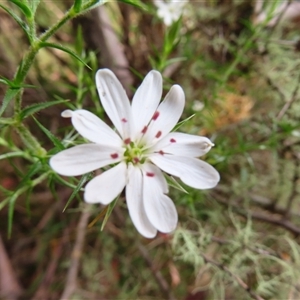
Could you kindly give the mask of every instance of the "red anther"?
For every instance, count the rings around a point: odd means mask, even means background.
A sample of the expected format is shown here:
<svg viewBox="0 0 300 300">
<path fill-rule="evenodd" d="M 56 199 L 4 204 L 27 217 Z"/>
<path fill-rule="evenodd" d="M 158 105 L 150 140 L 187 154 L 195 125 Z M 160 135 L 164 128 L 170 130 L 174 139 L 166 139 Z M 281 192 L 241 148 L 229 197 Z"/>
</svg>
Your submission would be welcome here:
<svg viewBox="0 0 300 300">
<path fill-rule="evenodd" d="M 139 158 L 135 157 L 133 159 L 134 163 L 136 163 L 136 164 L 140 162 Z"/>
<path fill-rule="evenodd" d="M 162 155 L 164 155 L 165 154 L 161 149 L 158 153 Z"/>
<path fill-rule="evenodd" d="M 160 112 L 158 111 L 156 111 L 153 116 L 152 118 L 154 121 L 157 120 L 158 116 L 159 118 Z"/>
<path fill-rule="evenodd" d="M 154 177 L 155 175 L 155 174 L 150 172 L 146 172 L 146 176 L 150 177 Z"/>
<path fill-rule="evenodd" d="M 172 143 L 176 143 L 176 140 L 173 138 L 171 138 L 170 141 Z"/>
<path fill-rule="evenodd" d="M 131 140 L 132 139 L 128 138 L 124 140 L 124 142 L 126 145 L 130 144 Z"/>
<path fill-rule="evenodd" d="M 122 118 L 121 120 L 124 124 L 125 122 L 126 124 L 127 120 L 126 118 Z"/>
<path fill-rule="evenodd" d="M 111 158 L 116 159 L 119 157 L 118 153 L 113 153 L 112 155 L 111 153 Z"/>
<path fill-rule="evenodd" d="M 148 128 L 148 126 L 144 126 L 143 130 L 141 131 L 144 135 L 145 134 Z"/>
<path fill-rule="evenodd" d="M 158 131 L 155 137 L 158 138 L 162 135 L 162 132 L 160 131 Z"/>
</svg>

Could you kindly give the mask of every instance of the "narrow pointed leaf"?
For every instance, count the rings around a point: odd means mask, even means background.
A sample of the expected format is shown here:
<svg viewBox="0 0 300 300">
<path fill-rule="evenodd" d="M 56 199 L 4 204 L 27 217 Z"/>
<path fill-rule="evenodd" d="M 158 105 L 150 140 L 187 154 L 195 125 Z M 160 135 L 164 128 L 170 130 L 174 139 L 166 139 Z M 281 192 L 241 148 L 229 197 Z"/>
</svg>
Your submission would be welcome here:
<svg viewBox="0 0 300 300">
<path fill-rule="evenodd" d="M 13 152 L 7 153 L 0 155 L 0 160 L 9 158 L 14 157 L 20 157 L 24 156 L 24 152 L 22 151 L 17 151 Z"/>
<path fill-rule="evenodd" d="M 21 119 L 23 119 L 39 111 L 49 107 L 55 105 L 68 102 L 68 100 L 55 100 L 57 101 L 53 101 L 47 102 L 34 104 L 29 106 L 22 110 L 22 111 L 19 116 L 20 116 Z"/>
<path fill-rule="evenodd" d="M 79 61 L 91 70 L 91 67 L 84 61 L 73 51 L 65 47 L 54 43 L 53 43 L 44 42 L 40 43 L 41 48 L 45 48 L 48 47 L 58 49 L 69 54 Z"/>
<path fill-rule="evenodd" d="M 18 193 L 14 193 L 10 198 L 9 196 L 8 203 L 8 235 L 9 239 L 11 237 L 12 229 L 13 220 L 14 210 L 15 203 L 19 195 Z"/>
<path fill-rule="evenodd" d="M 172 132 L 176 131 L 182 126 L 189 121 L 196 115 L 194 114 L 189 117 L 177 123 L 176 125 L 172 130 Z"/>
<path fill-rule="evenodd" d="M 27 24 L 16 14 L 8 8 L 0 4 L 0 7 L 8 13 L 17 23 L 23 30 L 27 36 L 28 40 L 31 41 L 31 37 L 29 33 L 29 28 Z"/>
<path fill-rule="evenodd" d="M 74 189 L 65 206 L 63 210 L 64 213 L 66 209 L 74 198 L 78 193 L 86 182 L 90 179 L 90 173 L 88 174 L 83 175 L 75 189 Z"/>
<path fill-rule="evenodd" d="M 0 109 L 0 115 L 1 117 L 3 113 L 6 109 L 11 100 L 19 93 L 20 89 L 13 89 L 9 88 L 6 92 L 6 93 L 3 99 L 2 105 Z"/>
<path fill-rule="evenodd" d="M 58 150 L 64 150 L 65 148 L 60 140 L 56 137 L 46 128 L 33 117 L 33 118 L 39 127 L 52 142 Z"/>
<path fill-rule="evenodd" d="M 29 3 L 29 5 L 33 14 L 35 14 L 36 10 L 38 6 L 41 1 L 42 0 L 30 0 Z"/>
<path fill-rule="evenodd" d="M 110 203 L 107 207 L 107 209 L 103 222 L 101 226 L 101 230 L 102 232 L 104 228 L 114 208 L 119 198 L 118 196 L 117 198 Z"/>
<path fill-rule="evenodd" d="M 80 12 L 82 0 L 75 0 L 73 7 L 73 8 L 76 13 Z"/>
<path fill-rule="evenodd" d="M 29 19 L 32 18 L 32 14 L 33 16 L 31 9 L 25 4 L 24 3 L 24 2 L 17 0 L 9 0 L 13 3 L 17 6 L 18 6 L 18 7 L 26 17 L 27 18 Z"/>
<path fill-rule="evenodd" d="M 172 176 L 166 176 L 166 180 L 167 180 L 169 186 L 173 187 L 178 190 L 187 194 L 189 194 L 188 191 L 186 191 L 182 185 Z"/>
</svg>

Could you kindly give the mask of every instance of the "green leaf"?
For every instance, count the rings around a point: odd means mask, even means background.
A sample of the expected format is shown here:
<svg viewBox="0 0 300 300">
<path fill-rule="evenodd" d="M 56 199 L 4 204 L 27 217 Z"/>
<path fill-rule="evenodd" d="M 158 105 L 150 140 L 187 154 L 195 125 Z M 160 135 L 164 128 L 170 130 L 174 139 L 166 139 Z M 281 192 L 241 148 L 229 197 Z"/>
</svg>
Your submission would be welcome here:
<svg viewBox="0 0 300 300">
<path fill-rule="evenodd" d="M 41 162 L 40 161 L 36 161 L 30 168 L 27 173 L 23 176 L 21 182 L 18 184 L 17 189 L 19 189 L 25 186 L 30 186 L 31 178 L 35 175 L 41 170 L 42 166 Z"/>
<path fill-rule="evenodd" d="M 27 36 L 28 40 L 31 41 L 31 36 L 29 32 L 29 28 L 27 24 L 17 15 L 12 11 L 4 6 L 0 4 L 0 7 L 8 13 L 17 23 L 23 30 Z"/>
<path fill-rule="evenodd" d="M 90 173 L 83 175 L 75 189 L 73 191 L 64 208 L 63 211 L 64 212 L 70 203 L 77 194 L 80 191 L 84 184 L 88 181 L 90 177 Z"/>
<path fill-rule="evenodd" d="M 6 93 L 3 99 L 2 105 L 0 109 L 0 115 L 1 117 L 3 113 L 12 99 L 19 93 L 20 89 L 15 89 L 9 88 L 6 92 Z"/>
<path fill-rule="evenodd" d="M 178 183 L 176 179 L 172 176 L 166 176 L 166 179 L 169 186 L 173 187 L 178 190 L 187 194 L 189 194 L 188 191 L 187 191 L 182 187 L 180 183 Z"/>
<path fill-rule="evenodd" d="M 119 1 L 136 7 L 137 7 L 145 11 L 149 11 L 149 10 L 148 6 L 143 3 L 139 0 L 121 0 Z"/>
<path fill-rule="evenodd" d="M 115 200 L 111 202 L 108 206 L 104 219 L 101 226 L 101 230 L 102 232 L 104 228 L 114 208 L 119 198 L 119 195 Z"/>
<path fill-rule="evenodd" d="M 59 139 L 56 137 L 47 129 L 33 117 L 33 118 L 39 127 L 52 142 L 58 150 L 64 150 L 65 148 Z"/>
<path fill-rule="evenodd" d="M 75 0 L 73 7 L 73 8 L 76 13 L 80 12 L 82 1 L 83 0 Z"/>
<path fill-rule="evenodd" d="M 189 121 L 196 115 L 194 114 L 189 117 L 176 124 L 174 128 L 173 127 L 172 132 L 176 131 L 182 126 Z"/>
<path fill-rule="evenodd" d="M 21 157 L 25 155 L 26 156 L 23 151 L 17 151 L 13 152 L 7 153 L 0 155 L 0 160 L 5 159 L 12 157 Z"/>
<path fill-rule="evenodd" d="M 31 19 L 33 16 L 33 14 L 30 8 L 25 4 L 21 1 L 17 0 L 10 0 L 10 2 L 14 3 L 22 12 L 26 17 L 27 19 Z"/>
<path fill-rule="evenodd" d="M 13 89 L 30 88 L 35 88 L 37 87 L 33 85 L 23 84 L 18 84 L 13 81 L 10 80 L 2 76 L 0 76 L 0 82 L 4 84 L 9 86 L 9 87 Z"/>
<path fill-rule="evenodd" d="M 90 66 L 89 66 L 73 51 L 63 46 L 61 46 L 57 44 L 45 42 L 41 42 L 39 45 L 43 48 L 48 47 L 58 49 L 65 52 L 69 54 L 79 61 L 91 70 L 92 70 Z"/>
<path fill-rule="evenodd" d="M 167 33 L 165 37 L 165 41 L 164 45 L 166 53 L 170 53 L 175 46 L 175 43 L 176 45 L 178 39 L 179 33 L 181 26 L 181 17 L 180 19 L 172 24 Z"/>
<path fill-rule="evenodd" d="M 22 110 L 19 116 L 21 120 L 22 120 L 27 117 L 39 111 L 52 106 L 55 105 L 67 102 L 70 100 L 55 100 L 57 101 L 53 101 L 47 102 L 34 104 L 29 106 Z"/>
<path fill-rule="evenodd" d="M 11 197 L 8 198 L 8 236 L 10 239 L 12 231 L 13 218 L 14 212 L 14 208 L 16 200 L 17 199 L 19 195 L 18 193 L 14 193 Z"/>
<path fill-rule="evenodd" d="M 41 0 L 30 0 L 29 3 L 31 10 L 33 14 L 34 16 L 36 11 L 36 10 Z"/>
</svg>

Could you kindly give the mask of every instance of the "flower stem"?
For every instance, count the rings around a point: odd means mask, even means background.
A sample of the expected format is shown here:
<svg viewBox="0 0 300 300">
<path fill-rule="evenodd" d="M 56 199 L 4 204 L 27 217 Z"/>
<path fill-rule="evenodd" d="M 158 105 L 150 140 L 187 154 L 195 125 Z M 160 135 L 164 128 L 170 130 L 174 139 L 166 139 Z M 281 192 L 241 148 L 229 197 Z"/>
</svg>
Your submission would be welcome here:
<svg viewBox="0 0 300 300">
<path fill-rule="evenodd" d="M 45 156 L 47 152 L 40 144 L 37 140 L 25 126 L 25 125 L 21 123 L 16 128 L 16 130 L 19 135 L 27 148 L 31 151 L 33 155 L 40 157 L 44 157 Z"/>
</svg>

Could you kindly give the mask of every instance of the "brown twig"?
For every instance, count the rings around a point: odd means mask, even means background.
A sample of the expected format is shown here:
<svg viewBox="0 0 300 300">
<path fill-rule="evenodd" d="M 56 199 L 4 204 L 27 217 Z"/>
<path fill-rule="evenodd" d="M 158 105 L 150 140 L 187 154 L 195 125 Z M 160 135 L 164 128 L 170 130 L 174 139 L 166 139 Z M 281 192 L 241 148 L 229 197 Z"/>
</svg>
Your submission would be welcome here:
<svg viewBox="0 0 300 300">
<path fill-rule="evenodd" d="M 18 298 L 22 293 L 22 289 L 20 285 L 17 280 L 16 276 L 7 254 L 2 240 L 1 235 L 0 236 L 0 298 L 8 299 L 13 300 L 18 299 Z"/>
<path fill-rule="evenodd" d="M 161 289 L 167 296 L 169 300 L 174 300 L 176 299 L 173 294 L 170 290 L 169 284 L 167 282 L 164 278 L 160 271 L 155 268 L 153 264 L 153 262 L 149 254 L 147 249 L 142 244 L 138 243 L 138 248 L 141 254 L 147 263 L 151 270 L 157 282 Z"/>
<path fill-rule="evenodd" d="M 138 241 L 137 246 L 137 247 L 142 256 L 145 260 L 149 267 L 154 277 L 163 293 L 169 298 L 166 298 L 170 300 L 174 300 L 176 299 L 174 296 L 168 283 L 165 279 L 160 271 L 154 266 L 153 261 L 151 257 L 147 248 L 140 243 Z M 125 220 L 124 216 L 121 211 L 119 206 L 115 206 L 114 212 L 118 219 L 119 219 L 120 223 L 124 224 Z M 110 227 L 110 231 L 112 232 L 120 238 L 124 237 L 116 230 L 111 226 Z M 160 243 L 162 239 L 156 238 L 153 242 L 149 244 L 152 248 L 154 247 L 152 243 L 157 239 L 158 239 Z"/>
<path fill-rule="evenodd" d="M 248 285 L 239 277 L 235 274 L 228 268 L 221 263 L 218 262 L 209 258 L 205 255 L 201 253 L 200 254 L 205 262 L 213 265 L 222 270 L 231 276 L 253 299 L 259 300 L 263 300 L 265 299 L 261 297 L 252 291 Z"/>
<path fill-rule="evenodd" d="M 69 271 L 68 269 L 67 279 L 65 284 L 65 288 L 62 295 L 60 299 L 65 300 L 70 299 L 75 290 L 77 286 L 77 277 L 79 269 L 79 265 L 84 243 L 85 236 L 89 218 L 91 213 L 88 209 L 89 205 L 85 203 L 77 228 L 77 234 L 75 242 L 71 256 L 71 261 Z"/>
<path fill-rule="evenodd" d="M 53 252 L 53 254 L 45 272 L 44 278 L 43 279 L 38 289 L 32 299 L 33 300 L 47 299 L 48 292 L 51 285 L 55 276 L 55 274 L 59 260 L 63 252 L 63 250 L 67 242 L 66 238 L 68 235 L 69 228 L 65 228 L 62 238 L 59 241 Z"/>
<path fill-rule="evenodd" d="M 299 73 L 296 86 L 294 90 L 291 98 L 290 101 L 286 102 L 282 109 L 280 111 L 277 116 L 277 120 L 281 120 L 284 115 L 286 112 L 294 102 L 297 98 L 298 91 L 299 89 L 300 79 L 300 75 Z"/>
<path fill-rule="evenodd" d="M 246 211 L 241 208 L 235 203 L 232 201 L 228 202 L 224 197 L 216 193 L 213 193 L 215 200 L 216 200 L 223 205 L 230 206 L 235 212 L 242 216 L 246 218 L 249 217 L 255 219 L 272 224 L 282 227 L 297 235 L 300 235 L 300 228 L 298 227 L 288 220 L 284 219 L 283 220 L 281 216 L 271 215 L 266 214 L 268 213 L 254 212 Z"/>
</svg>

